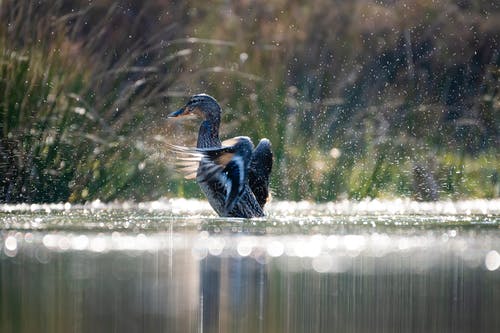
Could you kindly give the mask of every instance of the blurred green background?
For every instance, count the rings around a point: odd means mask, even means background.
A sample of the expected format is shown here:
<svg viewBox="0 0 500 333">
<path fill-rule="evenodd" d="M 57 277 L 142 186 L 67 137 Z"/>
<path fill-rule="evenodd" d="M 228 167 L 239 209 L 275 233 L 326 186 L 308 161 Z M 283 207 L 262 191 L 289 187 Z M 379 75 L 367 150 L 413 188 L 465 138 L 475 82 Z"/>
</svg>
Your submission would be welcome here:
<svg viewBox="0 0 500 333">
<path fill-rule="evenodd" d="M 198 122 L 167 121 L 164 116 L 182 105 L 191 93 L 206 92 L 217 98 L 223 107 L 222 138 L 248 134 L 255 142 L 263 136 L 271 139 L 275 155 L 272 185 L 275 198 L 318 201 L 383 197 L 407 197 L 423 200 L 499 197 L 500 189 L 500 5 L 493 1 L 442 0 L 389 1 L 286 1 L 282 0 L 192 1 L 48 1 L 0 0 L 0 202 L 82 202 L 90 200 L 148 200 L 164 197 L 200 197 L 196 183 L 184 180 L 176 173 L 165 143 L 195 145 Z"/>
</svg>

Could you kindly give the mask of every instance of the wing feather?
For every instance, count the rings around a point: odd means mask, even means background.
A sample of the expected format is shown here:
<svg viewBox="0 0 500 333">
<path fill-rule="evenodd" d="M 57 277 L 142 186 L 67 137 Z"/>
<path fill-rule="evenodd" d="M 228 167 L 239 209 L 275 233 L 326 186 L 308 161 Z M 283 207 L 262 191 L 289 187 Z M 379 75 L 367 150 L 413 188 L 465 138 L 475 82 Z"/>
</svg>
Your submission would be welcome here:
<svg viewBox="0 0 500 333">
<path fill-rule="evenodd" d="M 235 156 L 227 165 L 224 170 L 227 177 L 226 198 L 225 210 L 228 214 L 234 207 L 234 206 L 241 196 L 244 190 L 245 184 L 245 173 L 244 164 L 241 156 Z"/>
<path fill-rule="evenodd" d="M 224 196 L 224 205 L 225 215 L 228 215 L 232 211 L 244 192 L 247 181 L 247 172 L 246 168 L 248 164 L 241 154 L 236 145 L 241 141 L 238 137 L 224 142 L 228 146 L 208 148 L 191 148 L 173 145 L 168 145 L 169 150 L 175 153 L 177 159 L 176 164 L 186 179 L 195 179 L 201 183 L 208 183 L 212 182 L 213 186 L 222 189 Z"/>
</svg>

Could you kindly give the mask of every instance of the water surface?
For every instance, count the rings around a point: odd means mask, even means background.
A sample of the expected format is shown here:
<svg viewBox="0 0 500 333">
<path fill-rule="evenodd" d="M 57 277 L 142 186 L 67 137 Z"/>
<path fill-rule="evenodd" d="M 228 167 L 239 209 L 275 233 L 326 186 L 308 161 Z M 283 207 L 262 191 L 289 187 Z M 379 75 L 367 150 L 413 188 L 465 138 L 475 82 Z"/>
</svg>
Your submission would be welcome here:
<svg viewBox="0 0 500 333">
<path fill-rule="evenodd" d="M 432 332 L 500 332 L 500 318 L 496 313 L 500 305 L 500 201 L 478 201 L 419 203 L 405 200 L 385 201 L 344 202 L 324 204 L 277 202 L 270 205 L 268 218 L 250 220 L 217 218 L 206 202 L 179 199 L 137 204 L 130 203 L 106 204 L 95 202 L 80 206 L 66 204 L 48 205 L 0 205 L 0 332 Z"/>
</svg>

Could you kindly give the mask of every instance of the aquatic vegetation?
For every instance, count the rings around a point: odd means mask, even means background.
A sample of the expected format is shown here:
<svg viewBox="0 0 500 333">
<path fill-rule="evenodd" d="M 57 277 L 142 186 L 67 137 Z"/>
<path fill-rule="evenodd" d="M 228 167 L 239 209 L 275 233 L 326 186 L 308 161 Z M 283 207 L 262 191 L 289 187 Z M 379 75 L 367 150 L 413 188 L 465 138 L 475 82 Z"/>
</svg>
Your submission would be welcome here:
<svg viewBox="0 0 500 333">
<path fill-rule="evenodd" d="M 397 3 L 354 1 L 333 3 L 325 0 L 311 4 L 298 1 L 239 1 L 208 3 L 201 1 L 182 3 L 152 0 L 127 5 L 109 0 L 96 2 L 62 0 L 38 4 L 27 1 L 1 1 L 0 18 L 7 24 L 0 26 L 0 176 L 0 201 L 72 201 L 128 199 L 144 200 L 163 196 L 200 196 L 195 185 L 183 183 L 167 166 L 166 144 L 176 141 L 189 141 L 191 130 L 164 124 L 160 119 L 188 95 L 201 90 L 218 97 L 224 108 L 222 138 L 243 134 L 254 140 L 266 136 L 273 142 L 276 168 L 270 183 L 277 198 L 320 201 L 404 196 L 422 200 L 475 197 L 490 198 L 500 196 L 500 114 L 498 36 L 500 29 L 498 9 L 493 3 L 474 1 L 459 4 L 452 0 L 435 3 L 424 0 Z"/>
<path fill-rule="evenodd" d="M 256 74 L 256 80 L 243 83 L 239 77 L 232 78 L 225 73 L 211 73 L 201 80 L 202 85 L 217 91 L 217 96 L 225 96 L 235 128 L 229 130 L 229 137 L 239 128 L 245 128 L 253 138 L 274 128 L 274 145 L 277 166 L 273 184 L 278 197 L 298 200 L 305 196 L 317 200 L 395 196 L 404 196 L 424 200 L 453 197 L 495 197 L 499 195 L 499 93 L 498 89 L 500 61 L 497 50 L 500 25 L 497 21 L 498 9 L 487 3 L 474 1 L 467 5 L 456 5 L 454 1 L 441 1 L 439 5 L 423 0 L 411 4 L 357 1 L 338 3 L 319 1 L 312 6 L 308 3 L 275 1 L 233 2 L 219 5 L 220 11 L 208 10 L 198 3 L 196 26 L 199 36 L 231 40 L 237 45 L 230 49 L 211 48 L 204 59 L 209 65 L 224 59 L 230 69 Z M 473 171 L 480 162 L 482 172 Z"/>
<path fill-rule="evenodd" d="M 167 192 L 169 170 L 153 159 L 154 151 L 144 144 L 145 132 L 153 130 L 152 122 L 162 117 L 166 90 L 172 85 L 182 58 L 173 56 L 174 51 L 158 47 L 164 39 L 172 39 L 176 31 L 165 30 L 152 35 L 150 39 L 132 38 L 138 30 L 124 22 L 121 10 L 115 5 L 105 9 L 89 5 L 77 11 L 64 8 L 65 2 L 44 3 L 36 4 L 30 1 L 9 2 L 1 2 L 0 18 L 7 24 L 0 27 L 0 120 L 0 202 L 34 202 L 81 201 L 99 198 L 104 200 L 155 197 Z M 157 176 L 166 179 L 164 188 L 156 184 Z M 137 9 L 139 13 L 151 10 L 147 5 Z M 122 27 L 117 37 L 113 26 Z M 134 22 L 138 25 L 142 20 L 138 17 Z"/>
</svg>

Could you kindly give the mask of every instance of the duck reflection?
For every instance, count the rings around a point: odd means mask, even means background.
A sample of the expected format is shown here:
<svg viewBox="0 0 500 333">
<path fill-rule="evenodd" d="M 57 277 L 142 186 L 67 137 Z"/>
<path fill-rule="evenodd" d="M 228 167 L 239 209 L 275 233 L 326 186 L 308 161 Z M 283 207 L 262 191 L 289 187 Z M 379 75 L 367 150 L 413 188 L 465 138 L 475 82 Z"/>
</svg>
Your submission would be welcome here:
<svg viewBox="0 0 500 333">
<path fill-rule="evenodd" d="M 200 304 L 203 332 L 236 332 L 247 331 L 250 327 L 252 332 L 264 332 L 264 308 L 266 303 L 268 274 L 264 261 L 259 262 L 254 256 L 241 256 L 234 248 L 231 253 L 222 256 L 208 255 L 200 261 Z"/>
</svg>

